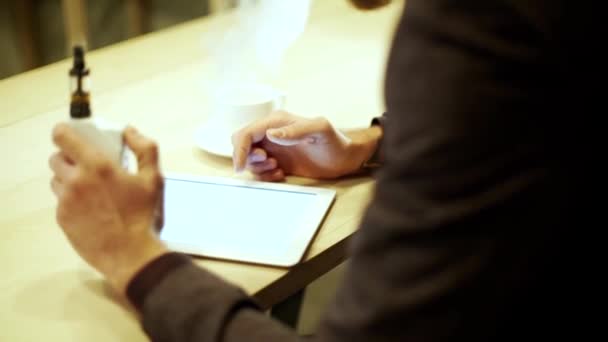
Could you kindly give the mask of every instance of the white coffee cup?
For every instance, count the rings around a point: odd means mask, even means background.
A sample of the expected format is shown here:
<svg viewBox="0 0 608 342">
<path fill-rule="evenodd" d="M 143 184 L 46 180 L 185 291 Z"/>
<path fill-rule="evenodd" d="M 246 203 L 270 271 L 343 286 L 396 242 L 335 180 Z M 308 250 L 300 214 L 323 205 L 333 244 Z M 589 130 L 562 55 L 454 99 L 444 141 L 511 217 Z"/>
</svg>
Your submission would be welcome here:
<svg viewBox="0 0 608 342">
<path fill-rule="evenodd" d="M 269 115 L 274 111 L 284 109 L 287 94 L 266 84 L 250 83 L 225 88 L 217 91 L 207 121 L 197 132 L 196 138 L 198 146 L 212 153 L 228 157 L 232 155 L 231 135 L 240 129 Z"/>
<path fill-rule="evenodd" d="M 243 84 L 220 91 L 212 113 L 211 113 L 216 122 L 224 121 L 219 123 L 224 125 L 230 129 L 235 131 L 253 122 L 263 118 L 276 110 L 283 109 L 286 97 L 284 93 L 270 86 L 263 84 Z"/>
</svg>

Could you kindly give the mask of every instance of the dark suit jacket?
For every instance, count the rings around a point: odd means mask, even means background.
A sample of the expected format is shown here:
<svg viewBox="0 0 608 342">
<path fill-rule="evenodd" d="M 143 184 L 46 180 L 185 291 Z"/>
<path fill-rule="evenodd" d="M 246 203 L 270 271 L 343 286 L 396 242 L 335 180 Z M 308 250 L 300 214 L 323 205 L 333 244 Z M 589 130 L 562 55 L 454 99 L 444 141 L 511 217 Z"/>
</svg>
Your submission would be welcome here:
<svg viewBox="0 0 608 342">
<path fill-rule="evenodd" d="M 577 292 L 585 278 L 580 278 L 577 237 L 589 230 L 576 219 L 582 215 L 576 202 L 584 168 L 578 149 L 584 138 L 578 117 L 590 75 L 582 73 L 589 50 L 581 43 L 592 14 L 582 2 L 528 0 L 459 0 L 408 0 L 404 15 L 398 27 L 388 65 L 385 90 L 388 123 L 382 145 L 385 164 L 377 174 L 377 186 L 372 203 L 351 246 L 351 263 L 338 293 L 322 318 L 315 341 L 479 341 L 550 340 L 584 333 L 576 319 L 583 292 Z M 297 341 L 296 334 L 263 314 L 243 292 L 177 255 L 167 255 L 151 263 L 131 283 L 128 296 L 141 309 L 144 331 L 155 341 Z"/>
</svg>

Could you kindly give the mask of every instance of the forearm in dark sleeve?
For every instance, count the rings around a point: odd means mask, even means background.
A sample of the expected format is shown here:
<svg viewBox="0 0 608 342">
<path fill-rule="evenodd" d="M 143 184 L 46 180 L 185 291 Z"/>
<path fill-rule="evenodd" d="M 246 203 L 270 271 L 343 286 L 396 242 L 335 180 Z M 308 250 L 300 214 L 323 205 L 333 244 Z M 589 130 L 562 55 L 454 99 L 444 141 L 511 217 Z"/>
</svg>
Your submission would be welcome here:
<svg viewBox="0 0 608 342">
<path fill-rule="evenodd" d="M 255 302 L 240 289 L 226 282 L 192 263 L 189 257 L 176 253 L 169 253 L 153 261 L 137 274 L 129 285 L 128 294 L 130 301 L 141 311 L 144 330 L 153 341 L 287 341 L 299 339 L 296 334 L 276 321 L 269 319 L 258 307 Z"/>
</svg>

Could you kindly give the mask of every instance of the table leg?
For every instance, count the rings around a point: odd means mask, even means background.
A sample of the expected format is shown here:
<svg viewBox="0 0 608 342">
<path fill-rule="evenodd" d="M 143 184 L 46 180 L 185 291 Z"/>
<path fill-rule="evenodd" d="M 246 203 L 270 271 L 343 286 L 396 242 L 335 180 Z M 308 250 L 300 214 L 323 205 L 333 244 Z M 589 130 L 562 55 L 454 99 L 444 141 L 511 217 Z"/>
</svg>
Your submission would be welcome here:
<svg viewBox="0 0 608 342">
<path fill-rule="evenodd" d="M 77 44 L 82 45 L 86 49 L 91 49 L 88 45 L 88 20 L 86 8 L 86 0 L 62 0 L 62 4 L 65 35 L 66 35 L 67 55 L 71 56 L 73 46 Z"/>
<path fill-rule="evenodd" d="M 297 327 L 298 321 L 304 295 L 305 289 L 301 289 L 281 302 L 273 306 L 270 311 L 271 316 L 287 325 L 295 330 Z"/>
<path fill-rule="evenodd" d="M 22 1 L 15 1 L 15 9 L 16 15 L 15 19 L 16 25 L 16 30 L 22 53 L 23 71 L 29 70 L 39 66 L 40 62 L 40 51 L 39 51 L 36 32 L 37 24 L 34 17 L 34 6 L 31 0 L 24 0 Z"/>
<path fill-rule="evenodd" d="M 146 10 L 145 4 L 143 0 L 128 0 L 126 3 L 126 9 L 128 21 L 128 37 L 136 37 L 146 32 L 147 27 L 146 22 L 147 15 Z"/>
</svg>

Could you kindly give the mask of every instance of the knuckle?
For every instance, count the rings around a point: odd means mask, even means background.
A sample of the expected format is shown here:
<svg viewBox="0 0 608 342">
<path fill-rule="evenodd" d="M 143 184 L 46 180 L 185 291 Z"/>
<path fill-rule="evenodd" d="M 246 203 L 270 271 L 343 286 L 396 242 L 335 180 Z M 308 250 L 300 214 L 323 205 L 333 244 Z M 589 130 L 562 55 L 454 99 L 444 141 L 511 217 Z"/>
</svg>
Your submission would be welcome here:
<svg viewBox="0 0 608 342">
<path fill-rule="evenodd" d="M 328 119 L 324 117 L 316 117 L 314 120 L 317 122 L 318 126 L 322 131 L 326 131 L 331 129 L 332 127 L 332 126 Z"/>
<path fill-rule="evenodd" d="M 89 183 L 85 174 L 81 171 L 73 177 L 71 177 L 65 180 L 66 189 L 64 195 L 64 201 L 69 203 L 75 198 L 77 198 L 83 194 L 86 190 Z"/>
<path fill-rule="evenodd" d="M 236 151 L 242 156 L 246 156 L 248 154 L 249 150 L 249 146 L 242 144 L 236 148 Z"/>
<path fill-rule="evenodd" d="M 159 148 L 157 143 L 154 141 L 150 140 L 145 142 L 143 146 L 143 150 L 148 154 L 149 158 L 153 160 L 157 160 L 159 152 Z"/>
<path fill-rule="evenodd" d="M 67 133 L 67 125 L 62 123 L 61 123 L 55 126 L 52 132 L 52 137 L 53 141 L 57 144 L 61 144 L 65 139 L 65 137 Z"/>
<path fill-rule="evenodd" d="M 94 168 L 96 175 L 103 179 L 108 179 L 112 177 L 113 177 L 115 170 L 114 171 L 114 166 L 111 161 L 105 158 L 99 158 L 95 163 Z"/>
<path fill-rule="evenodd" d="M 156 189 L 160 189 L 164 187 L 164 178 L 162 174 L 158 171 L 155 171 L 153 174 L 152 178 L 152 182 Z"/>
<path fill-rule="evenodd" d="M 149 189 L 147 189 L 151 192 L 156 192 L 162 190 L 164 186 L 164 178 L 162 174 L 157 170 L 156 170 L 150 173 L 148 184 Z"/>
<path fill-rule="evenodd" d="M 283 132 L 283 137 L 286 136 L 292 136 L 296 131 L 293 126 L 288 126 L 280 128 L 281 132 Z"/>
<path fill-rule="evenodd" d="M 155 141 L 149 140 L 147 141 L 146 141 L 144 145 L 144 149 L 149 153 L 153 154 L 157 154 L 158 152 L 158 145 Z"/>
</svg>

